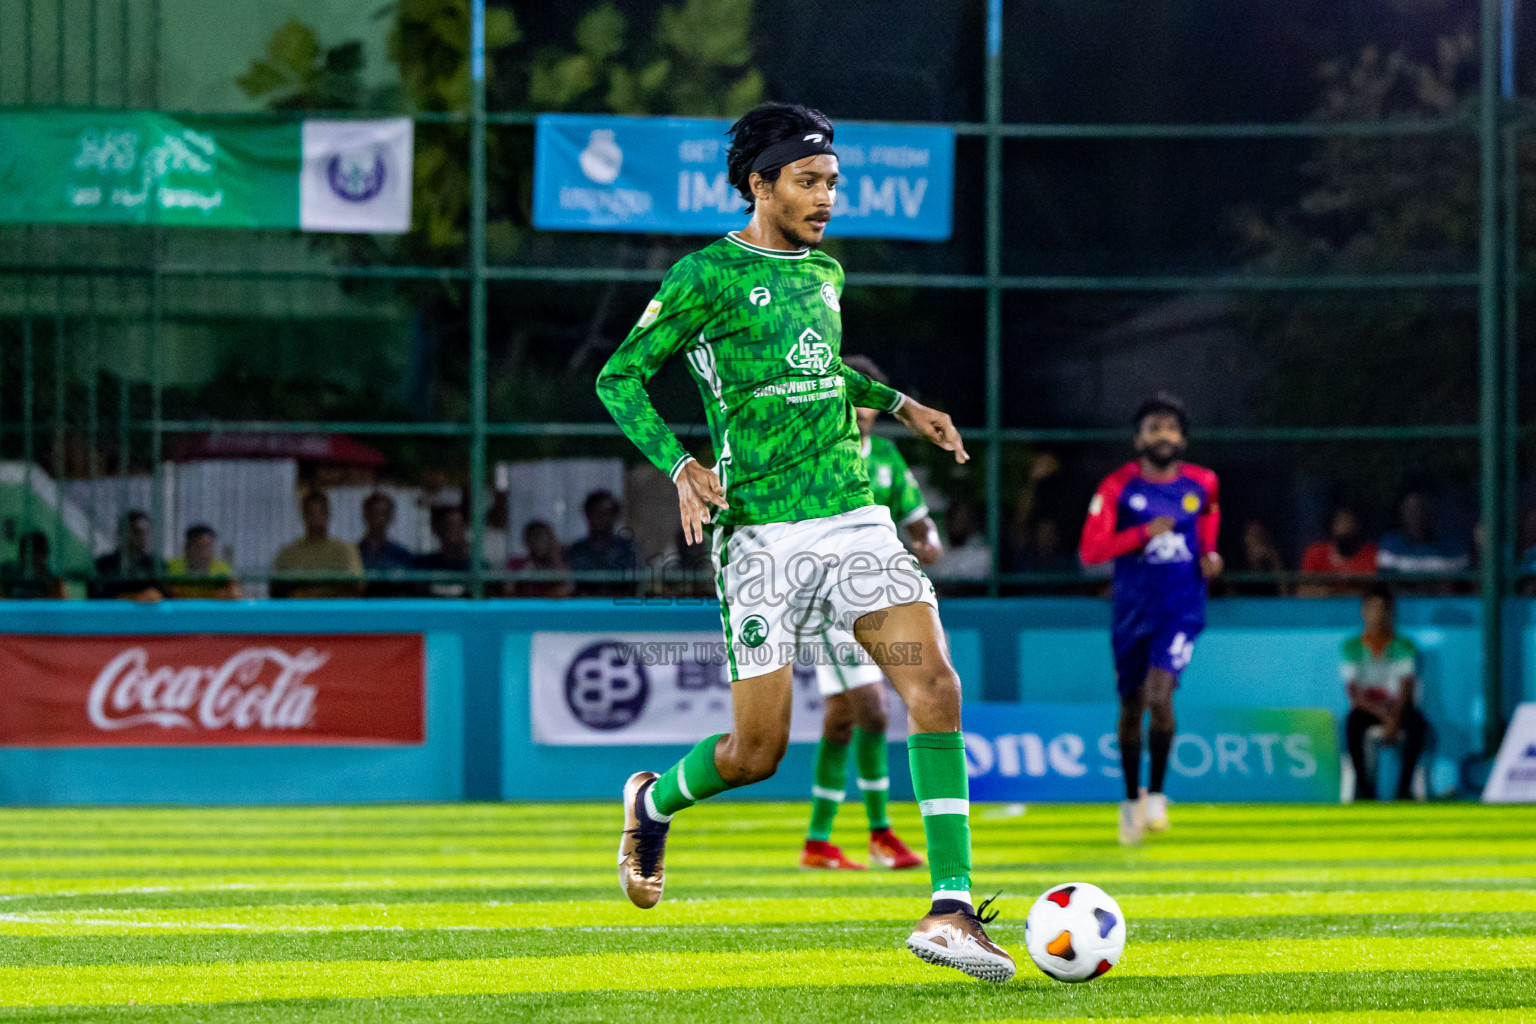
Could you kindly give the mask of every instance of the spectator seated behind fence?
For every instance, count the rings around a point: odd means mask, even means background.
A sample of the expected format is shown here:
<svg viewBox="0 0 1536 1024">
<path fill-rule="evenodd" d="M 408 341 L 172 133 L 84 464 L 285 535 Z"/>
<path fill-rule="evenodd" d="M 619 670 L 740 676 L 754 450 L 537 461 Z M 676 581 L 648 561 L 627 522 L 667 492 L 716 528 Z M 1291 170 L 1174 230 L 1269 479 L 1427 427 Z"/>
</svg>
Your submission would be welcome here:
<svg viewBox="0 0 1536 1024">
<path fill-rule="evenodd" d="M 1226 592 L 1234 595 L 1275 597 L 1288 595 L 1289 585 L 1285 578 L 1286 566 L 1269 530 L 1263 522 L 1257 519 L 1246 521 L 1242 534 L 1242 554 L 1238 567 L 1241 574 L 1270 575 L 1278 578 L 1270 581 L 1249 580 L 1227 584 Z"/>
<path fill-rule="evenodd" d="M 979 505 L 970 499 L 960 498 L 951 502 L 944 515 L 947 540 L 944 555 L 930 568 L 930 575 L 939 580 L 964 581 L 985 581 L 990 574 L 992 566 L 991 553 L 986 534 L 983 514 Z"/>
<path fill-rule="evenodd" d="M 1340 670 L 1349 695 L 1350 710 L 1346 723 L 1347 745 L 1356 776 L 1356 799 L 1376 799 L 1377 781 L 1366 764 L 1365 745 L 1368 731 L 1374 726 L 1382 726 L 1381 744 L 1401 746 L 1401 769 L 1396 791 L 1396 799 L 1410 799 L 1413 772 L 1424 747 L 1427 724 L 1418 707 L 1417 649 L 1411 640 L 1395 633 L 1393 593 L 1383 584 L 1375 584 L 1366 591 L 1361 604 L 1364 632 L 1343 642 Z"/>
<path fill-rule="evenodd" d="M 472 553 L 467 518 L 461 506 L 444 506 L 432 510 L 433 531 L 439 542 L 439 550 L 417 557 L 413 568 L 422 572 L 453 573 L 467 574 L 470 570 Z M 469 588 L 466 580 L 431 580 L 420 585 L 423 596 L 454 598 L 468 596 Z"/>
<path fill-rule="evenodd" d="M 207 524 L 197 524 L 185 531 L 183 555 L 168 560 L 166 569 L 169 594 L 172 598 L 217 599 L 237 599 L 240 595 L 231 565 L 215 556 L 216 532 Z"/>
<path fill-rule="evenodd" d="M 0 568 L 0 596 L 9 599 L 62 599 L 66 597 L 64 581 L 52 572 L 50 565 L 50 544 L 47 534 L 41 531 L 29 531 L 19 539 L 17 561 Z"/>
<path fill-rule="evenodd" d="M 148 515 L 140 510 L 129 510 L 119 522 L 118 548 L 94 561 L 95 577 L 89 585 L 88 593 L 91 598 L 122 599 L 156 602 L 166 596 L 164 584 L 160 580 L 155 558 L 151 555 L 151 525 Z"/>
<path fill-rule="evenodd" d="M 374 491 L 363 500 L 362 514 L 365 525 L 365 536 L 356 544 L 364 570 L 370 575 L 399 573 L 414 568 L 415 557 L 410 550 L 390 539 L 389 532 L 395 518 L 396 508 L 394 498 L 382 491 Z M 401 581 L 369 579 L 365 587 L 365 597 L 385 597 L 408 596 L 413 592 L 411 584 Z"/>
<path fill-rule="evenodd" d="M 509 588 L 510 596 L 559 598 L 570 597 L 576 588 L 568 575 L 568 569 L 559 543 L 552 528 L 545 522 L 533 519 L 523 528 L 523 538 L 526 554 L 509 558 L 507 568 L 512 571 L 526 571 L 555 575 L 544 578 L 512 581 Z"/>
<path fill-rule="evenodd" d="M 1400 529 L 1384 537 L 1379 548 L 1377 564 L 1380 572 L 1421 573 L 1450 573 L 1466 571 L 1471 563 L 1470 553 L 1465 545 L 1440 536 L 1435 529 L 1433 508 L 1429 496 L 1421 491 L 1411 491 L 1404 496 L 1400 508 Z"/>
<path fill-rule="evenodd" d="M 277 578 L 272 581 L 270 593 L 274 597 L 316 598 L 360 596 L 361 591 L 362 562 L 355 546 L 328 536 L 330 512 L 328 496 L 322 491 L 312 490 L 304 495 L 301 506 L 305 535 L 279 551 L 272 566 Z"/>
<path fill-rule="evenodd" d="M 632 539 L 617 532 L 622 505 L 608 490 L 597 490 L 588 494 L 584 502 L 584 512 L 588 525 L 588 536 L 569 545 L 564 553 L 568 568 L 576 572 L 602 571 L 625 574 L 625 581 L 603 582 L 590 581 L 577 583 L 577 593 L 581 595 L 610 596 L 635 593 L 635 577 L 641 564 L 638 548 Z"/>
<path fill-rule="evenodd" d="M 1378 546 L 1366 539 L 1359 516 L 1351 507 L 1341 506 L 1334 511 L 1330 521 L 1329 538 L 1309 545 L 1303 555 L 1301 570 L 1303 579 L 1297 590 L 1298 596 L 1334 596 L 1362 592 L 1367 584 L 1357 581 L 1329 580 L 1328 577 L 1373 576 L 1377 573 Z"/>
</svg>

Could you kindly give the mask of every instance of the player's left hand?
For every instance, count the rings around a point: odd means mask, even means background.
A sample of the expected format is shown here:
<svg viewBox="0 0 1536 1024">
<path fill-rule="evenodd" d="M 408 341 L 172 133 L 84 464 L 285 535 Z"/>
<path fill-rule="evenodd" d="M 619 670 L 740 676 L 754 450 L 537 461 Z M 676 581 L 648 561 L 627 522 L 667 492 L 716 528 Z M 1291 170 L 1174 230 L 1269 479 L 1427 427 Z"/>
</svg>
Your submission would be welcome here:
<svg viewBox="0 0 1536 1024">
<path fill-rule="evenodd" d="M 964 463 L 970 460 L 958 431 L 949 415 L 921 404 L 908 396 L 894 415 L 916 435 L 927 439 L 944 450 L 954 452 L 956 463 Z"/>
<path fill-rule="evenodd" d="M 942 549 L 939 545 L 919 540 L 914 540 L 909 544 L 913 554 L 922 566 L 929 566 L 937 562 L 942 555 Z"/>
<path fill-rule="evenodd" d="M 1220 575 L 1224 568 L 1224 561 L 1219 553 L 1209 552 L 1201 559 L 1201 568 L 1204 578 L 1210 579 Z"/>
</svg>

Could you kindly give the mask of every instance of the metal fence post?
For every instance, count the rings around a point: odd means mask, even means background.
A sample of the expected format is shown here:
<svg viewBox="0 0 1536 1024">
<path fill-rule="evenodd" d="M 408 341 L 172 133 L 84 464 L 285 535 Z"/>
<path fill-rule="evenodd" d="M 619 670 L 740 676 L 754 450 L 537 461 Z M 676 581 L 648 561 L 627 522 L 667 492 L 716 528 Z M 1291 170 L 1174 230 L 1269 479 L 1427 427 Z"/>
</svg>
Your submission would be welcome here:
<svg viewBox="0 0 1536 1024">
<path fill-rule="evenodd" d="M 1481 74 L 1479 135 L 1480 165 L 1479 303 L 1480 416 L 1480 445 L 1481 521 L 1483 537 L 1480 578 L 1485 715 L 1484 724 L 1485 751 L 1492 754 L 1502 738 L 1503 549 L 1501 472 L 1503 467 L 1500 370 L 1501 336 L 1499 325 L 1500 297 L 1500 107 L 1499 83 L 1501 0 L 1483 0 L 1481 7 Z"/>
<path fill-rule="evenodd" d="M 988 0 L 986 74 L 986 215 L 985 228 L 986 314 L 985 360 L 986 474 L 985 479 L 988 544 L 992 562 L 988 580 L 988 596 L 999 596 L 999 574 L 1002 570 L 1001 531 L 1002 510 L 1000 477 L 1002 446 L 999 433 L 1001 426 L 1001 331 L 1002 159 L 1003 84 L 1002 75 L 1002 0 Z"/>
<path fill-rule="evenodd" d="M 484 595 L 483 555 L 486 511 L 484 499 L 487 452 L 487 350 L 486 225 L 487 211 L 484 25 L 485 9 L 484 0 L 472 0 L 471 39 L 472 104 L 471 114 L 470 285 L 470 412 L 471 418 L 470 487 L 471 545 L 470 578 L 472 596 L 478 598 Z"/>
</svg>

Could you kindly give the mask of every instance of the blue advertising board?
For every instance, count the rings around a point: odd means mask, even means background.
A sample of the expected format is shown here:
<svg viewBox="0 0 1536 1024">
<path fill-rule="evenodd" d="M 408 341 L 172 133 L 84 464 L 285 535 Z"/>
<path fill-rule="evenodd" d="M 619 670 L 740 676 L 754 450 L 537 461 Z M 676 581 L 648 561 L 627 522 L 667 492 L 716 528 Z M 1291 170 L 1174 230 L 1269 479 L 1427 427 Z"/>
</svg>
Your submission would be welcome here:
<svg viewBox="0 0 1536 1024">
<path fill-rule="evenodd" d="M 1340 797 L 1340 765 L 1334 718 L 1330 712 L 1313 709 L 1242 707 L 1208 707 L 1179 711 L 1178 729 L 1170 755 L 1167 785 L 1170 796 L 1183 801 L 1264 802 L 1335 802 Z M 965 740 L 971 799 L 978 802 L 1094 802 L 1118 800 L 1124 795 L 1116 730 L 1118 704 L 968 703 L 964 708 Z"/>
<path fill-rule="evenodd" d="M 539 116 L 536 126 L 533 222 L 538 229 L 717 235 L 746 226 L 745 203 L 726 180 L 726 120 L 554 114 Z M 841 178 L 828 235 L 940 241 L 950 238 L 954 174 L 954 133 L 946 127 L 852 124 L 837 129 L 835 142 Z"/>
</svg>

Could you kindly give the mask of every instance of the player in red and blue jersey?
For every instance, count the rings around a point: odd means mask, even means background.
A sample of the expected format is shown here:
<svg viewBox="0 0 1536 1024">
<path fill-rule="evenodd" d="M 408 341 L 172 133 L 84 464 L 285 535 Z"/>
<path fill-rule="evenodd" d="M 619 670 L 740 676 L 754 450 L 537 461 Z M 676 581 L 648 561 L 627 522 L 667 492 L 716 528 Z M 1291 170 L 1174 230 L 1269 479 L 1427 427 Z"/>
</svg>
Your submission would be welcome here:
<svg viewBox="0 0 1536 1024">
<path fill-rule="evenodd" d="M 1223 562 L 1216 549 L 1220 518 L 1217 477 L 1212 471 L 1183 461 L 1189 417 L 1181 400 L 1162 392 L 1140 406 L 1134 419 L 1136 461 L 1127 464 L 1103 480 L 1091 502 L 1080 545 L 1080 558 L 1088 566 L 1114 560 L 1112 636 L 1121 709 L 1118 732 L 1126 795 L 1120 811 L 1120 841 L 1126 845 L 1139 843 L 1143 829 L 1156 832 L 1169 828 L 1163 781 L 1176 726 L 1171 697 L 1206 620 L 1207 579 L 1221 572 Z M 1150 779 L 1145 799 L 1139 791 L 1143 714 L 1149 712 Z"/>
</svg>

